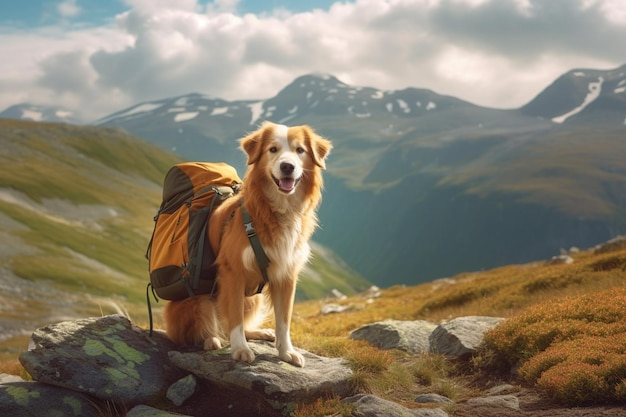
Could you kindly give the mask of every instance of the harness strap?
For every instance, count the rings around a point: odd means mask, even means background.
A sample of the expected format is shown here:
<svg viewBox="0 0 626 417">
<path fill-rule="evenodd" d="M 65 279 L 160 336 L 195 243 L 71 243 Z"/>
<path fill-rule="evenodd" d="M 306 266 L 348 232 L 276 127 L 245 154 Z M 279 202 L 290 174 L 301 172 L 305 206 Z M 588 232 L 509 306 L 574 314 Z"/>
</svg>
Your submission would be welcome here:
<svg viewBox="0 0 626 417">
<path fill-rule="evenodd" d="M 239 199 L 244 227 L 254 253 L 255 257 L 263 278 L 263 282 L 259 286 L 255 294 L 260 294 L 265 286 L 269 281 L 267 271 L 270 261 L 262 247 L 261 243 L 256 233 L 255 227 L 250 215 L 243 205 L 243 198 Z"/>
</svg>

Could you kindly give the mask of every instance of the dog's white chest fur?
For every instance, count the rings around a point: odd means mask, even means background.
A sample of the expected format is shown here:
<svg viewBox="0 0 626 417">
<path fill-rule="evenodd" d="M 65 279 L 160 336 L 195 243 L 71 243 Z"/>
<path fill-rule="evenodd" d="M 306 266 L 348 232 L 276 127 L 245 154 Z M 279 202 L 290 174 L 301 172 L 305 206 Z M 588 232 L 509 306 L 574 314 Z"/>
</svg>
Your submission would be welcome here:
<svg viewBox="0 0 626 417">
<path fill-rule="evenodd" d="M 294 279 L 307 261 L 310 254 L 310 247 L 308 243 L 301 238 L 302 233 L 300 221 L 295 221 L 289 228 L 285 228 L 280 235 L 274 236 L 270 245 L 263 245 L 263 248 L 270 260 L 268 271 L 270 281 L 279 281 L 287 279 Z M 244 265 L 247 270 L 253 271 L 257 269 L 257 261 L 253 249 L 249 246 L 242 252 L 242 260 Z"/>
</svg>

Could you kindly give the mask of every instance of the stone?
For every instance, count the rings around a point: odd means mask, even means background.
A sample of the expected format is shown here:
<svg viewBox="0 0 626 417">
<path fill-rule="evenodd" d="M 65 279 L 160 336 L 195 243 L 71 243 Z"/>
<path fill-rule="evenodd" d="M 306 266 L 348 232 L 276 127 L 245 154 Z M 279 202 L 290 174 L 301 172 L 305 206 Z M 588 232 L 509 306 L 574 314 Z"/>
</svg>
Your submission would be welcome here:
<svg viewBox="0 0 626 417">
<path fill-rule="evenodd" d="M 486 391 L 487 394 L 491 396 L 507 394 L 511 394 L 515 393 L 519 391 L 519 388 L 510 384 L 503 384 L 492 387 Z"/>
<path fill-rule="evenodd" d="M 601 244 L 596 246 L 594 250 L 594 254 L 601 254 L 615 251 L 620 250 L 626 247 L 626 235 L 619 235 Z"/>
<path fill-rule="evenodd" d="M 22 382 L 6 382 L 0 383 L 0 415 L 9 417 L 55 416 L 72 417 L 102 417 L 102 413 L 87 396 L 73 391 L 41 383 L 21 381 Z"/>
<path fill-rule="evenodd" d="M 504 408 L 508 408 L 516 410 L 519 410 L 519 400 L 516 396 L 512 395 L 496 395 L 498 396 L 481 397 L 469 399 L 467 402 L 470 405 L 474 406 L 487 407 Z"/>
<path fill-rule="evenodd" d="M 373 345 L 381 349 L 397 349 L 406 351 L 415 354 L 429 352 L 430 348 L 429 337 L 431 333 L 437 326 L 434 324 L 423 320 L 411 321 L 389 320 L 366 325 L 355 330 L 351 333 L 349 337 L 354 340 L 364 340 Z"/>
<path fill-rule="evenodd" d="M 475 353 L 477 348 L 482 342 L 484 333 L 493 328 L 503 321 L 504 318 L 479 316 L 468 316 L 454 319 L 441 324 L 435 328 L 431 334 L 429 340 L 432 353 L 439 353 L 453 358 L 462 359 L 466 359 Z"/>
<path fill-rule="evenodd" d="M 254 393 L 283 414 L 287 415 L 295 409 L 296 403 L 306 403 L 325 396 L 344 396 L 351 392 L 350 380 L 352 372 L 344 359 L 320 357 L 304 350 L 296 349 L 305 357 L 306 365 L 302 368 L 284 362 L 278 358 L 276 350 L 269 342 L 250 341 L 249 345 L 256 355 L 255 361 L 250 364 L 232 361 L 229 348 L 212 351 L 192 352 L 170 351 L 169 356 L 171 361 L 180 368 L 192 373 L 196 376 L 223 388 L 233 390 L 243 390 L 246 397 L 250 399 L 250 393 Z"/>
<path fill-rule="evenodd" d="M 570 256 L 569 255 L 561 254 L 562 255 L 557 255 L 552 257 L 550 260 L 546 261 L 546 265 L 570 264 L 574 263 L 574 259 Z"/>
<path fill-rule="evenodd" d="M 411 409 L 404 407 L 399 404 L 371 395 L 360 394 L 343 399 L 341 403 L 351 403 L 356 406 L 352 413 L 352 417 L 448 417 L 448 414 L 443 410 L 439 408 L 427 408 Z"/>
<path fill-rule="evenodd" d="M 432 393 L 426 394 L 420 394 L 415 398 L 415 402 L 422 403 L 434 403 L 448 405 L 446 404 L 451 404 L 454 402 L 449 398 L 438 394 Z"/>
<path fill-rule="evenodd" d="M 188 415 L 181 414 L 165 411 L 148 406 L 144 405 L 139 405 L 132 408 L 131 410 L 127 412 L 126 417 L 174 417 L 186 416 Z"/>
<path fill-rule="evenodd" d="M 103 400 L 115 400 L 129 407 L 161 398 L 168 387 L 185 374 L 170 364 L 167 354 L 175 346 L 165 336 L 156 331 L 150 339 L 148 332 L 132 325 L 128 319 L 120 315 L 111 315 L 97 318 L 90 318 L 53 324 L 36 330 L 33 334 L 30 349 L 20 355 L 20 362 L 36 381 L 61 387 L 88 394 Z"/>
<path fill-rule="evenodd" d="M 194 394 L 197 387 L 197 382 L 196 377 L 192 374 L 191 374 L 177 381 L 169 387 L 167 391 L 166 396 L 174 405 L 179 406 L 183 405 L 190 397 Z"/>
</svg>

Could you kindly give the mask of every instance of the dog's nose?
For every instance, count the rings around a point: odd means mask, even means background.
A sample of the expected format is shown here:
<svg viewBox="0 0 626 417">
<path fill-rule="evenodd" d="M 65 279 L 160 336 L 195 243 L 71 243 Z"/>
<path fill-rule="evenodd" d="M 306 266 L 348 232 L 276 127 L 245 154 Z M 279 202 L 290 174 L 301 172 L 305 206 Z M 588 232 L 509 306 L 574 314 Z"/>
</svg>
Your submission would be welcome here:
<svg viewBox="0 0 626 417">
<path fill-rule="evenodd" d="M 280 165 L 280 169 L 283 174 L 287 175 L 291 175 L 293 172 L 295 168 L 293 164 L 286 162 L 282 162 Z"/>
</svg>

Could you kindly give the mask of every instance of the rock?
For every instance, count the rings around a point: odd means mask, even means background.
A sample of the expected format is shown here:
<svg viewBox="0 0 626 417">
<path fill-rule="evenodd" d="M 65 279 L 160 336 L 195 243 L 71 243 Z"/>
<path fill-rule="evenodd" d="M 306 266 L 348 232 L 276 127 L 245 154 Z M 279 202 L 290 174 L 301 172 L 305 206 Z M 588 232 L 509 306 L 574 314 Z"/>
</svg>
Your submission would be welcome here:
<svg viewBox="0 0 626 417">
<path fill-rule="evenodd" d="M 359 295 L 362 296 L 360 297 L 367 299 L 372 299 L 381 297 L 382 293 L 379 287 L 373 285 L 368 289 Z"/>
<path fill-rule="evenodd" d="M 354 340 L 364 340 L 381 349 L 400 349 L 415 354 L 426 352 L 430 350 L 429 335 L 438 326 L 429 322 L 420 320 L 416 321 L 409 321 L 390 320 L 366 325 L 351 332 L 349 337 Z"/>
<path fill-rule="evenodd" d="M 504 408 L 508 408 L 516 410 L 519 410 L 519 401 L 517 397 L 512 395 L 499 395 L 495 396 L 483 397 L 469 399 L 467 402 L 469 405 L 476 406 L 485 407 Z"/>
<path fill-rule="evenodd" d="M 436 327 L 431 334 L 429 340 L 432 352 L 441 354 L 460 359 L 465 359 L 474 354 L 477 348 L 481 343 L 485 332 L 503 321 L 503 318 L 479 316 L 469 316 L 453 319 Z"/>
<path fill-rule="evenodd" d="M 609 240 L 602 244 L 596 246 L 594 250 L 594 254 L 601 254 L 615 251 L 620 250 L 626 247 L 626 235 L 619 235 L 614 238 Z"/>
<path fill-rule="evenodd" d="M 76 392 L 42 383 L 21 381 L 22 382 L 6 382 L 0 383 L 0 415 L 8 417 L 57 416 L 72 417 L 102 417 L 102 413 L 87 396 Z"/>
<path fill-rule="evenodd" d="M 355 408 L 352 413 L 352 417 L 448 417 L 447 413 L 441 409 L 437 408 L 433 409 L 432 408 L 410 409 L 402 406 L 396 403 L 379 398 L 372 395 L 365 395 L 362 394 L 346 398 L 341 401 L 343 403 L 351 403 L 355 404 Z"/>
<path fill-rule="evenodd" d="M 333 313 L 340 313 L 351 309 L 354 307 L 351 305 L 341 305 L 333 303 L 329 303 L 322 306 L 320 311 L 324 315 L 330 314 Z"/>
<path fill-rule="evenodd" d="M 337 289 L 332 289 L 331 291 L 332 297 L 339 300 L 343 300 L 347 299 L 347 296 Z"/>
<path fill-rule="evenodd" d="M 499 395 L 507 394 L 511 394 L 515 393 L 519 391 L 519 388 L 514 386 L 510 384 L 501 384 L 503 385 L 498 385 L 491 388 L 486 391 L 488 395 L 492 396 Z"/>
<path fill-rule="evenodd" d="M 550 260 L 546 261 L 546 265 L 570 264 L 574 263 L 574 259 L 568 255 L 562 254 L 561 255 L 553 256 Z"/>
<path fill-rule="evenodd" d="M 427 394 L 422 394 L 417 396 L 414 401 L 420 403 L 434 403 L 447 405 L 453 403 L 453 401 L 447 397 L 438 394 L 432 393 Z"/>
<path fill-rule="evenodd" d="M 140 404 L 161 398 L 169 385 L 184 375 L 170 363 L 166 353 L 175 346 L 160 333 L 155 333 L 151 339 L 147 332 L 131 324 L 127 318 L 119 315 L 112 315 L 103 317 L 62 322 L 38 329 L 32 334 L 31 348 L 20 355 L 20 362 L 36 381 L 89 394 L 104 400 L 114 400 L 129 406 Z"/>
<path fill-rule="evenodd" d="M 126 417 L 167 417 L 186 416 L 186 415 L 165 411 L 161 410 L 151 407 L 143 405 L 139 405 L 132 408 L 126 415 Z"/>
<path fill-rule="evenodd" d="M 197 381 L 194 375 L 191 374 L 179 380 L 170 386 L 167 391 L 166 396 L 174 405 L 179 406 L 183 404 L 194 394 L 197 387 Z"/>
<path fill-rule="evenodd" d="M 255 393 L 275 409 L 286 415 L 293 411 L 297 403 L 307 403 L 323 396 L 345 396 L 351 392 L 350 381 L 352 372 L 343 359 L 321 357 L 300 349 L 306 360 L 306 367 L 300 368 L 286 363 L 279 359 L 274 348 L 270 343 L 251 341 L 250 346 L 257 357 L 252 364 L 236 362 L 231 359 L 229 348 L 214 351 L 192 352 L 170 351 L 169 356 L 171 361 L 179 367 L 209 382 L 230 390 L 242 390 L 242 397 L 251 398 L 251 393 Z"/>
</svg>

